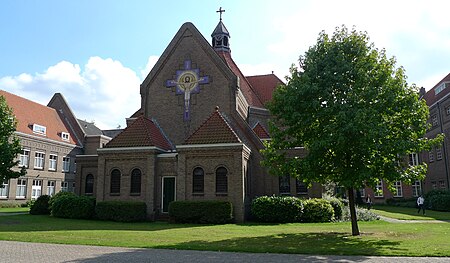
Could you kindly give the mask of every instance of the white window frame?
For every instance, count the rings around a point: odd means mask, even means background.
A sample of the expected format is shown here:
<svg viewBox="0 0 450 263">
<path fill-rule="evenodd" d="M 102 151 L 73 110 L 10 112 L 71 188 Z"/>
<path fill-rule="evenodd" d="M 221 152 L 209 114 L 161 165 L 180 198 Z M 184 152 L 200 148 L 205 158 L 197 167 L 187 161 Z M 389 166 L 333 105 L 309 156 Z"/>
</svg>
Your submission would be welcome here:
<svg viewBox="0 0 450 263">
<path fill-rule="evenodd" d="M 434 162 L 434 153 L 432 149 L 430 152 L 429 150 L 429 162 L 431 162 L 429 163 Z"/>
<path fill-rule="evenodd" d="M 360 188 L 359 191 L 361 197 L 365 197 L 366 195 L 366 193 L 365 188 Z"/>
<path fill-rule="evenodd" d="M 31 199 L 34 200 L 38 198 L 38 197 L 42 195 L 42 180 L 34 179 L 32 183 L 32 190 Z"/>
<path fill-rule="evenodd" d="M 68 192 L 68 182 L 66 181 L 62 181 L 61 184 L 61 191 L 66 192 Z"/>
<path fill-rule="evenodd" d="M 395 193 L 394 191 L 393 195 L 395 197 L 403 197 L 403 192 L 402 185 L 401 181 L 398 181 L 394 182 Z"/>
<path fill-rule="evenodd" d="M 34 133 L 42 135 L 46 135 L 46 127 L 38 124 L 33 124 L 33 133 Z"/>
<path fill-rule="evenodd" d="M 432 190 L 437 189 L 437 182 L 435 181 L 431 181 L 432 189 L 434 189 Z"/>
<path fill-rule="evenodd" d="M 47 182 L 47 195 L 52 196 L 55 194 L 55 189 L 56 181 L 52 180 L 51 180 Z"/>
<path fill-rule="evenodd" d="M 66 156 L 64 156 L 63 159 L 62 172 L 69 172 L 70 170 L 70 157 Z"/>
<path fill-rule="evenodd" d="M 438 181 L 439 189 L 445 189 L 445 181 L 444 180 L 440 180 Z"/>
<path fill-rule="evenodd" d="M 431 118 L 432 127 L 438 126 L 439 122 L 438 124 L 438 120 L 437 115 L 433 115 Z"/>
<path fill-rule="evenodd" d="M 0 198 L 8 198 L 9 194 L 9 182 L 10 181 L 6 180 L 2 183 L 2 187 L 0 187 Z"/>
<path fill-rule="evenodd" d="M 61 136 L 62 140 L 66 141 L 70 141 L 70 134 L 66 132 L 61 132 Z"/>
<path fill-rule="evenodd" d="M 56 171 L 57 169 L 57 162 L 58 156 L 55 154 L 50 154 L 49 157 L 49 166 L 48 170 L 51 171 Z"/>
<path fill-rule="evenodd" d="M 38 169 L 42 170 L 44 169 L 45 153 L 43 152 L 35 152 L 34 169 Z"/>
<path fill-rule="evenodd" d="M 380 180 L 377 184 L 375 188 L 374 195 L 374 197 L 384 197 L 383 188 L 383 181 Z"/>
<path fill-rule="evenodd" d="M 409 165 L 412 166 L 417 166 L 419 164 L 418 155 L 417 153 L 413 153 L 409 154 Z"/>
<path fill-rule="evenodd" d="M 421 190 L 422 192 L 421 186 L 421 182 L 418 180 L 416 180 L 412 185 L 412 187 L 413 197 L 417 197 L 421 195 Z"/>
<path fill-rule="evenodd" d="M 450 115 L 450 106 L 446 108 L 446 114 L 449 115 Z"/>
<path fill-rule="evenodd" d="M 436 147 L 436 160 L 442 160 L 442 147 Z"/>
<path fill-rule="evenodd" d="M 29 164 L 30 150 L 26 149 L 23 149 L 22 152 L 19 157 L 19 167 L 23 167 L 28 168 Z"/>
<path fill-rule="evenodd" d="M 17 179 L 16 196 L 16 198 L 26 198 L 27 188 L 27 180 L 25 179 Z"/>
</svg>

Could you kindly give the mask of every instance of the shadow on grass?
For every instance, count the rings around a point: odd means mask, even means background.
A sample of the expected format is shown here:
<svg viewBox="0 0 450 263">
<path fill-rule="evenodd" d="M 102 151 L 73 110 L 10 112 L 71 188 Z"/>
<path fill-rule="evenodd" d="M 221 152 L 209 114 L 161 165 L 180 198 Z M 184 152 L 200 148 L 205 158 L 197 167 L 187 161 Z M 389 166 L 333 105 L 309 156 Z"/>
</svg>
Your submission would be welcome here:
<svg viewBox="0 0 450 263">
<path fill-rule="evenodd" d="M 309 233 L 287 234 L 271 235 L 259 237 L 251 237 L 235 238 L 209 242 L 205 241 L 193 241 L 168 245 L 158 246 L 153 248 L 164 248 L 194 250 L 205 250 L 220 251 L 239 252 L 272 253 L 297 254 L 334 255 L 382 255 L 389 251 L 389 254 L 404 254 L 405 250 L 400 247 L 400 242 L 383 239 L 373 239 L 361 237 L 354 237 L 346 233 L 334 233 L 319 232 L 315 233 Z"/>
</svg>

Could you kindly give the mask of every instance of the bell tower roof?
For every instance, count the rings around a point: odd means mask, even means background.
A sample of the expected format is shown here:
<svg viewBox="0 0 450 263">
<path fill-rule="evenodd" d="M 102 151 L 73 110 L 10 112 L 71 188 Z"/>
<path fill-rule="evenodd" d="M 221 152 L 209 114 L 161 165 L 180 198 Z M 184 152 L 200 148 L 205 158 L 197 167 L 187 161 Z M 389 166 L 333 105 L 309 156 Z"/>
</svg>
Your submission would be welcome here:
<svg viewBox="0 0 450 263">
<path fill-rule="evenodd" d="M 215 11 L 221 14 L 220 15 L 220 20 L 216 27 L 211 35 L 212 39 L 212 45 L 215 51 L 223 51 L 230 52 L 229 41 L 230 35 L 228 31 L 222 21 L 222 13 L 226 11 L 224 10 L 220 7 L 218 11 Z"/>
</svg>

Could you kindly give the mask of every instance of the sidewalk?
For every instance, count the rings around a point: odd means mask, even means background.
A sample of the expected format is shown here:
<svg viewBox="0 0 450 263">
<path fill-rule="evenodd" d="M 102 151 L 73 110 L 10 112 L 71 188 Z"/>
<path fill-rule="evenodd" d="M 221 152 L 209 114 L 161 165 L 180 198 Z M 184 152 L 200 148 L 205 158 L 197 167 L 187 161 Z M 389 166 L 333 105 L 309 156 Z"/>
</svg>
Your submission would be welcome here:
<svg viewBox="0 0 450 263">
<path fill-rule="evenodd" d="M 395 257 L 351 256 L 331 256 L 309 255 L 285 254 L 267 254 L 245 253 L 218 252 L 200 251 L 174 250 L 152 249 L 141 249 L 110 247 L 87 246 L 34 243 L 30 243 L 10 241 L 0 241 L 0 248 L 1 262 L 5 262 L 26 263 L 30 262 L 39 263 L 50 263 L 73 262 L 85 263 L 138 262 L 180 263 L 191 262 L 207 263 L 212 262 L 248 262 L 255 263 L 272 262 L 276 263 L 313 262 L 337 262 L 342 263 L 349 262 L 388 263 L 386 262 L 407 263 L 432 263 L 450 262 L 450 258 L 426 257 Z"/>
</svg>

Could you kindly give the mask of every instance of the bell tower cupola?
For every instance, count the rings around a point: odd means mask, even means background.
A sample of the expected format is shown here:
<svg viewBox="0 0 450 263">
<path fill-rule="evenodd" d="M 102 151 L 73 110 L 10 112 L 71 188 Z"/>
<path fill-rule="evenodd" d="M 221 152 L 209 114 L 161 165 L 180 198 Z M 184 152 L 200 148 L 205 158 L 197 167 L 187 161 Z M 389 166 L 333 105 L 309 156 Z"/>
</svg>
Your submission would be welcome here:
<svg viewBox="0 0 450 263">
<path fill-rule="evenodd" d="M 222 13 L 226 11 L 224 10 L 220 7 L 218 11 L 215 11 L 221 14 L 220 15 L 220 21 L 211 35 L 212 39 L 212 47 L 213 47 L 215 51 L 223 51 L 230 52 L 229 41 L 230 35 L 228 31 L 222 21 Z"/>
</svg>

